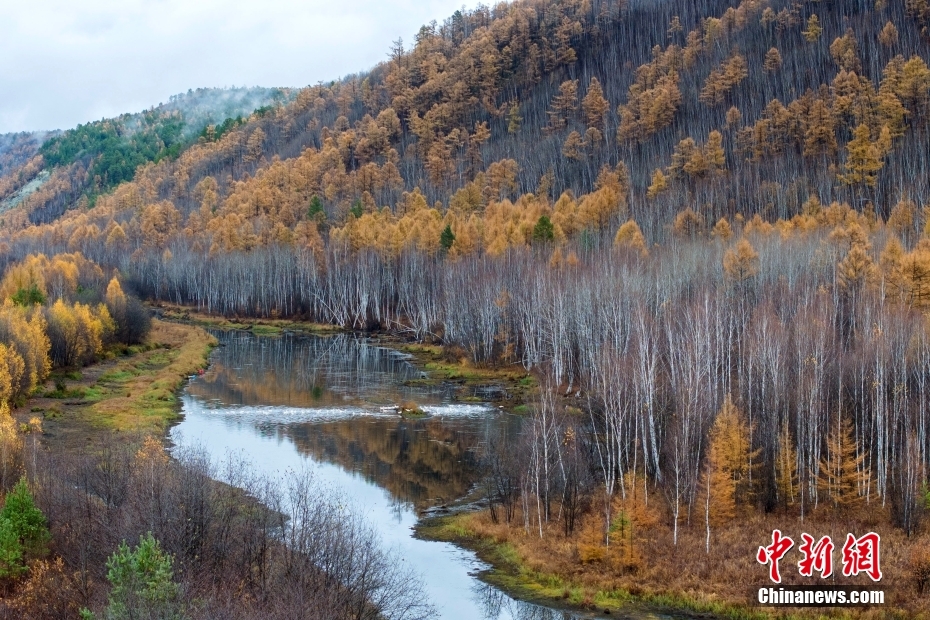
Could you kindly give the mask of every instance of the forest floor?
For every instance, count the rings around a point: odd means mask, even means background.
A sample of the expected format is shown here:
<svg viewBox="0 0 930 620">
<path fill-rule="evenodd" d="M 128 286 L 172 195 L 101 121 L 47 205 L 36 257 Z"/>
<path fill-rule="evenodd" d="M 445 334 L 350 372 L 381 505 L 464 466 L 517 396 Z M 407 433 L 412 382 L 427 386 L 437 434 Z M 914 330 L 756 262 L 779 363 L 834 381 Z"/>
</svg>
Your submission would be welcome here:
<svg viewBox="0 0 930 620">
<path fill-rule="evenodd" d="M 26 404 L 13 412 L 19 422 L 25 422 L 34 417 L 41 419 L 43 432 L 42 440 L 50 449 L 80 450 L 112 434 L 101 431 L 111 431 L 130 440 L 145 435 L 163 435 L 169 426 L 179 415 L 178 393 L 189 376 L 206 366 L 208 355 L 216 340 L 200 327 L 162 321 L 155 319 L 146 344 L 109 350 L 106 359 L 82 369 L 57 370 Z"/>
<path fill-rule="evenodd" d="M 614 533 L 613 549 L 593 553 L 601 529 L 599 516 L 591 514 L 580 522 L 578 531 L 566 537 L 559 527 L 545 528 L 541 538 L 535 526 L 526 531 L 518 509 L 512 524 L 494 523 L 488 511 L 466 511 L 420 520 L 416 534 L 425 539 L 447 541 L 472 550 L 493 567 L 482 578 L 516 597 L 545 604 L 562 603 L 601 613 L 614 613 L 640 606 L 648 609 L 738 620 L 782 618 L 930 618 L 930 600 L 915 587 L 912 560 L 930 548 L 930 539 L 926 534 L 909 537 L 890 526 L 886 509 L 875 507 L 841 518 L 828 512 L 811 515 L 801 524 L 793 514 L 745 514 L 730 525 L 713 531 L 710 553 L 706 553 L 704 525 L 679 528 L 678 544 L 674 546 L 670 528 L 662 522 L 639 528 L 631 544 L 622 534 Z M 797 567 L 797 546 L 781 562 L 783 585 L 808 585 L 831 586 L 850 582 L 864 589 L 882 589 L 886 598 L 885 606 L 832 608 L 764 607 L 754 603 L 758 588 L 771 586 L 765 567 L 756 562 L 755 551 L 771 541 L 771 531 L 777 527 L 800 544 L 800 533 L 808 532 L 817 537 L 826 534 L 839 543 L 834 553 L 834 578 L 827 580 L 800 578 Z M 851 579 L 840 576 L 840 548 L 847 532 L 862 534 L 870 530 L 881 532 L 881 561 L 884 579 L 876 584 L 861 576 Z"/>
</svg>

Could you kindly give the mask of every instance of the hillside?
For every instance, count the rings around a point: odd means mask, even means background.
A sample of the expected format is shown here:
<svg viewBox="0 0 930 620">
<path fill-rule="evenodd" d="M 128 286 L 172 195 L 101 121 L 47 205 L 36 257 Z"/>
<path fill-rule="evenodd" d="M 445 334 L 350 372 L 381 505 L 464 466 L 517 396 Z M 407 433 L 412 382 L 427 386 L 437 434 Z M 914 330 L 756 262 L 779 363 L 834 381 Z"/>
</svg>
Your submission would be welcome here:
<svg viewBox="0 0 930 620">
<path fill-rule="evenodd" d="M 144 176 L 156 189 L 151 200 L 171 199 L 183 218 L 200 205 L 194 190 L 207 175 L 215 179 L 220 202 L 234 192 L 231 183 L 268 168 L 275 157 L 317 168 L 310 180 L 280 188 L 287 202 L 318 196 L 329 218 L 341 223 L 357 200 L 368 210 L 386 205 L 396 211 L 403 192 L 419 187 L 428 202 L 477 208 L 492 194 L 514 198 L 529 191 L 556 199 L 566 188 L 578 195 L 592 191 L 602 167 L 624 163 L 629 175 L 629 210 L 652 239 L 672 212 L 690 204 L 711 222 L 724 215 L 761 213 L 768 218 L 793 216 L 812 193 L 822 201 L 849 200 L 861 209 L 869 200 L 883 217 L 905 194 L 920 203 L 926 199 L 927 60 L 926 12 L 921 3 L 803 3 L 748 1 L 744 2 L 520 2 L 453 16 L 441 25 L 424 26 L 409 52 L 398 44 L 391 61 L 338 83 L 306 89 L 289 106 L 251 121 L 226 137 L 213 135 L 178 158 L 167 141 L 171 161 L 147 169 Z M 56 158 L 55 190 L 41 194 L 24 207 L 32 223 L 45 222 L 76 202 L 93 171 L 76 171 Z M 860 124 L 869 128 L 865 140 L 883 146 L 878 161 L 856 164 L 870 172 L 848 174 L 849 147 Z M 665 173 L 668 189 L 653 199 L 647 195 L 657 168 Z M 120 170 L 118 180 L 133 176 Z M 103 190 L 116 183 L 104 179 Z"/>
<path fill-rule="evenodd" d="M 168 102 L 139 113 L 128 113 L 116 118 L 91 122 L 66 131 L 23 133 L 0 136 L 0 212 L 17 206 L 45 184 L 54 171 L 53 183 L 41 194 L 25 205 L 33 221 L 47 221 L 80 204 L 92 204 L 97 196 L 124 182 L 132 180 L 138 167 L 167 158 L 174 159 L 212 125 L 221 132 L 245 122 L 242 117 L 287 101 L 290 96 L 287 90 L 264 88 L 234 88 L 230 89 L 199 89 L 171 97 Z"/>
</svg>

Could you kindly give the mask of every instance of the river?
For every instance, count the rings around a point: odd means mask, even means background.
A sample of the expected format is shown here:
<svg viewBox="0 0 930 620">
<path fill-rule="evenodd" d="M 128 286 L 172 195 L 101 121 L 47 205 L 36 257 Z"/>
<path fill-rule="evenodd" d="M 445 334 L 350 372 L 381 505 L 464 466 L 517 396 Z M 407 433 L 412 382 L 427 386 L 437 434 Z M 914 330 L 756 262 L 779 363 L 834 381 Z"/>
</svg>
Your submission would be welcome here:
<svg viewBox="0 0 930 620">
<path fill-rule="evenodd" d="M 451 386 L 431 386 L 403 354 L 349 334 L 321 337 L 290 334 L 266 338 L 241 332 L 216 332 L 220 345 L 214 352 L 207 373 L 191 380 L 182 397 L 184 419 L 171 430 L 175 445 L 197 445 L 218 461 L 233 453 L 244 457 L 267 475 L 310 467 L 317 479 L 340 490 L 379 532 L 382 542 L 392 549 L 422 577 L 427 595 L 443 620 L 569 620 L 591 617 L 518 601 L 480 580 L 480 573 L 490 568 L 471 552 L 447 543 L 422 540 L 412 536 L 420 511 L 465 497 L 478 479 L 476 448 L 489 436 L 515 436 L 522 420 L 480 400 L 482 393 L 462 393 Z M 405 419 L 383 408 L 407 401 L 413 401 L 430 415 L 422 419 Z M 618 616 L 641 619 L 667 617 L 633 608 Z"/>
</svg>

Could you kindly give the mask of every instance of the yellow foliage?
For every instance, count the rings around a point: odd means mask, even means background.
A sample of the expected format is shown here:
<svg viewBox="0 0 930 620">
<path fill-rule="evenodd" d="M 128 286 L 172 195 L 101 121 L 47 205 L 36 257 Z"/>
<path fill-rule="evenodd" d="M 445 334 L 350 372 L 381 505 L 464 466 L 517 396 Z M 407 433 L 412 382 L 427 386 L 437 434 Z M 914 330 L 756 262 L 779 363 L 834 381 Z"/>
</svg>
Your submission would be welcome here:
<svg viewBox="0 0 930 620">
<path fill-rule="evenodd" d="M 724 272 L 727 279 L 737 283 L 742 282 L 754 276 L 758 273 L 759 265 L 759 257 L 755 250 L 746 238 L 742 238 L 735 247 L 730 249 L 724 254 L 723 263 Z"/>
<path fill-rule="evenodd" d="M 6 347 L 5 365 L 10 382 L 9 392 L 4 396 L 0 395 L 0 401 L 14 400 L 27 395 L 38 385 L 45 381 L 50 370 L 49 351 L 50 346 L 46 331 L 46 325 L 40 310 L 17 307 L 8 301 L 0 307 L 0 343 Z M 22 371 L 10 372 L 19 368 L 22 363 Z"/>
<path fill-rule="evenodd" d="M 651 184 L 647 190 L 647 197 L 651 199 L 654 198 L 663 192 L 668 188 L 668 183 L 665 175 L 661 169 L 656 169 L 653 174 Z"/>
<path fill-rule="evenodd" d="M 744 226 L 744 233 L 748 235 L 766 235 L 771 234 L 774 230 L 774 226 L 770 223 L 762 219 L 758 213 Z"/>
<path fill-rule="evenodd" d="M 34 284 L 45 297 L 47 293 L 44 276 L 45 266 L 48 260 L 42 255 L 30 255 L 25 259 L 9 268 L 0 283 L 0 301 L 8 299 L 20 290 L 29 290 Z"/>
<path fill-rule="evenodd" d="M 729 240 L 733 233 L 730 224 L 723 216 L 715 225 L 711 232 L 712 236 L 723 241 Z"/>
<path fill-rule="evenodd" d="M 23 442 L 15 421 L 10 414 L 9 408 L 6 402 L 0 400 L 0 489 L 10 489 L 21 474 L 22 468 L 22 452 Z"/>
<path fill-rule="evenodd" d="M 614 246 L 617 248 L 628 248 L 638 253 L 644 257 L 648 256 L 648 251 L 644 237 L 637 223 L 631 219 L 619 227 L 614 239 Z"/>
<path fill-rule="evenodd" d="M 848 416 L 838 420 L 838 424 L 831 423 L 832 429 L 827 438 L 827 449 L 825 457 L 820 463 L 820 471 L 817 480 L 818 490 L 833 502 L 834 506 L 843 509 L 857 504 L 862 500 L 868 489 L 870 479 L 869 468 L 865 460 L 866 454 L 864 450 L 860 450 L 855 438 L 853 426 Z"/>
<path fill-rule="evenodd" d="M 121 286 L 117 278 L 112 277 L 106 289 L 105 298 L 108 305 L 114 307 L 119 307 L 125 304 L 126 298 Z"/>
<path fill-rule="evenodd" d="M 48 324 L 52 359 L 60 366 L 82 365 L 90 362 L 103 351 L 104 343 L 113 336 L 114 326 L 112 319 L 106 307 L 101 304 L 95 307 L 77 303 L 71 306 L 59 299 L 48 310 Z"/>
<path fill-rule="evenodd" d="M 710 522 L 715 525 L 721 525 L 735 517 L 738 498 L 745 497 L 752 460 L 757 456 L 758 450 L 754 453 L 750 451 L 750 429 L 728 395 L 715 420 L 709 436 L 709 450 L 702 483 L 706 495 L 703 499 L 709 503 L 707 507 Z"/>
<path fill-rule="evenodd" d="M 704 219 L 700 216 L 690 207 L 678 213 L 673 224 L 673 232 L 676 236 L 683 237 L 694 238 L 702 234 L 705 225 Z"/>
</svg>

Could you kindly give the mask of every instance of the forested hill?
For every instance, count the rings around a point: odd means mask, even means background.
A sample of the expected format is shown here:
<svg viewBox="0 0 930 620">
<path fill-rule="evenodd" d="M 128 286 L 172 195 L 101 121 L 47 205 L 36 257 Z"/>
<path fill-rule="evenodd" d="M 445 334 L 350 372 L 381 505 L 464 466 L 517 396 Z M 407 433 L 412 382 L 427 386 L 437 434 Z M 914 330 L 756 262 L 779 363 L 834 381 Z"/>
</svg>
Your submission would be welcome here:
<svg viewBox="0 0 930 620">
<path fill-rule="evenodd" d="M 709 221 L 738 212 L 775 218 L 794 215 L 812 194 L 825 203 L 841 199 L 863 209 L 868 201 L 883 216 L 904 196 L 922 203 L 928 199 L 927 127 L 930 44 L 927 33 L 930 11 L 925 0 L 820 2 L 765 0 L 723 1 L 527 0 L 453 15 L 443 23 L 424 26 L 409 49 L 398 40 L 389 59 L 365 74 L 301 91 L 295 100 L 229 131 L 213 129 L 183 153 L 172 123 L 142 115 L 142 127 L 156 125 L 141 157 L 124 156 L 99 179 L 104 156 L 75 158 L 69 135 L 85 141 L 90 125 L 49 142 L 40 150 L 55 170 L 51 180 L 4 223 L 6 229 L 47 222 L 78 204 L 88 186 L 107 191 L 148 162 L 137 177 L 146 203 L 169 199 L 184 220 L 200 208 L 206 177 L 219 207 L 233 195 L 259 191 L 255 178 L 261 169 L 273 175 L 286 168 L 289 181 L 275 184 L 275 206 L 257 208 L 292 229 L 316 196 L 329 223 L 342 224 L 351 210 L 403 209 L 402 192 L 419 188 L 428 203 L 473 212 L 495 199 L 530 193 L 554 200 L 566 189 L 580 195 L 594 190 L 601 170 L 624 163 L 621 182 L 630 210 L 649 237 L 658 238 L 671 213 L 689 205 Z M 624 215 L 618 202 L 599 219 Z M 299 168 L 307 175 L 297 181 L 290 173 Z M 273 211 L 294 210 L 288 218 Z"/>
<path fill-rule="evenodd" d="M 93 204 L 98 195 L 109 191 L 121 183 L 132 180 L 138 167 L 167 158 L 174 159 L 212 125 L 212 132 L 222 132 L 244 123 L 244 119 L 255 113 L 261 114 L 290 99 L 291 91 L 274 88 L 202 88 L 170 97 L 169 101 L 139 113 L 127 113 L 115 118 L 91 122 L 66 131 L 32 132 L 0 135 L 0 213 L 18 205 L 43 186 L 53 170 L 56 174 L 50 187 L 25 205 L 33 221 L 50 221 L 66 210 L 76 206 Z"/>
</svg>

